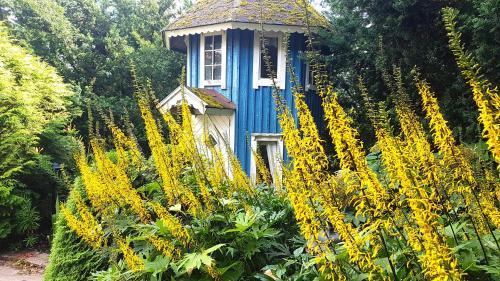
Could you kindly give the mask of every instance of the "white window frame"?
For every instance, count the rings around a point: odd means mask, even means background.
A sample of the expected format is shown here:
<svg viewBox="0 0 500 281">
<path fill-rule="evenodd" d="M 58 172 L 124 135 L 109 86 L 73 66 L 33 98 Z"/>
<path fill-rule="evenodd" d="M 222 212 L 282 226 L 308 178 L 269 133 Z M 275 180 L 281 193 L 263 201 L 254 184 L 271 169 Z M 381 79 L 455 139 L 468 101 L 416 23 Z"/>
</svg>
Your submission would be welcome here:
<svg viewBox="0 0 500 281">
<path fill-rule="evenodd" d="M 262 32 L 254 31 L 254 39 L 253 62 L 253 88 L 257 90 L 259 86 L 273 86 L 273 81 L 269 78 L 260 78 L 261 63 L 264 63 L 260 61 L 261 53 L 261 36 Z M 285 88 L 286 72 L 286 50 L 284 50 L 283 41 L 283 34 L 278 32 L 264 32 L 264 37 L 274 37 L 278 38 L 278 53 L 275 82 L 278 88 L 283 89 Z"/>
<path fill-rule="evenodd" d="M 312 70 L 309 63 L 306 63 L 305 76 L 305 89 L 306 91 L 313 90 L 313 91 L 316 90 L 316 86 L 314 84 L 314 77 L 312 77 L 313 81 L 310 81 L 309 76 L 309 75 Z"/>
<path fill-rule="evenodd" d="M 221 89 L 226 89 L 226 55 L 227 49 L 226 38 L 226 34 L 225 30 L 220 32 L 202 33 L 200 37 L 200 69 L 199 74 L 200 72 L 200 87 L 211 86 L 221 86 Z M 221 35 L 221 80 L 205 80 L 205 36 L 213 36 L 215 35 Z"/>
<path fill-rule="evenodd" d="M 273 155 L 274 159 L 273 164 L 275 170 L 271 170 L 271 176 L 274 182 L 276 182 L 275 176 L 282 177 L 281 161 L 283 160 L 284 147 L 283 138 L 282 134 L 260 133 L 253 133 L 251 136 L 251 149 L 257 153 L 257 148 L 258 142 L 277 142 L 277 149 L 278 155 Z M 252 182 L 256 183 L 256 173 L 257 175 L 255 159 L 252 152 L 249 159 L 251 159 L 250 164 L 250 175 Z"/>
</svg>

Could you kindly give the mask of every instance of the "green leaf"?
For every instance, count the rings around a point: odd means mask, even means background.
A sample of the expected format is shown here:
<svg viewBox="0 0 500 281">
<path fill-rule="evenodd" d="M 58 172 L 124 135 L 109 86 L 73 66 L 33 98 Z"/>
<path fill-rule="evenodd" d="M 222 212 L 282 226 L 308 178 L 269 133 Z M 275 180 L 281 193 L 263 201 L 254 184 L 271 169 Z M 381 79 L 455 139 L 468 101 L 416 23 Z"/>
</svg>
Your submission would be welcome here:
<svg viewBox="0 0 500 281">
<path fill-rule="evenodd" d="M 175 212 L 182 212 L 182 208 L 181 204 L 177 204 L 168 208 L 170 209 L 168 210 Z"/>
<path fill-rule="evenodd" d="M 166 270 L 168 267 L 170 263 L 170 259 L 168 257 L 162 256 L 161 255 L 156 257 L 154 261 L 146 261 L 145 264 L 145 268 L 147 272 L 158 273 Z"/>
<path fill-rule="evenodd" d="M 222 247 L 226 245 L 224 244 L 219 244 L 217 245 L 216 245 L 207 249 L 204 251 L 202 252 L 205 254 L 209 254 L 221 248 Z"/>
</svg>

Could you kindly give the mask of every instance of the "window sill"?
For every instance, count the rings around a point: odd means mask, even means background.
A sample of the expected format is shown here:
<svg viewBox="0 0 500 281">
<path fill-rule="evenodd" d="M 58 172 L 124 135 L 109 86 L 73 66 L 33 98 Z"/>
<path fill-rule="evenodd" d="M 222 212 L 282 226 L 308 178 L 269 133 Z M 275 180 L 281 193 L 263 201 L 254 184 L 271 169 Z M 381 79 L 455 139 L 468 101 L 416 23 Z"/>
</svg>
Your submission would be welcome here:
<svg viewBox="0 0 500 281">
<path fill-rule="evenodd" d="M 316 86 L 312 85 L 306 85 L 305 90 L 308 91 L 316 91 Z"/>
<path fill-rule="evenodd" d="M 222 81 L 220 80 L 203 80 L 202 83 L 203 86 L 220 86 L 222 85 Z"/>
<path fill-rule="evenodd" d="M 277 87 L 280 88 L 280 80 L 276 79 L 274 79 L 274 84 L 272 79 L 264 78 L 260 78 L 262 79 L 258 79 L 257 84 L 257 86 L 264 86 L 271 87 L 275 84 L 276 84 Z"/>
</svg>

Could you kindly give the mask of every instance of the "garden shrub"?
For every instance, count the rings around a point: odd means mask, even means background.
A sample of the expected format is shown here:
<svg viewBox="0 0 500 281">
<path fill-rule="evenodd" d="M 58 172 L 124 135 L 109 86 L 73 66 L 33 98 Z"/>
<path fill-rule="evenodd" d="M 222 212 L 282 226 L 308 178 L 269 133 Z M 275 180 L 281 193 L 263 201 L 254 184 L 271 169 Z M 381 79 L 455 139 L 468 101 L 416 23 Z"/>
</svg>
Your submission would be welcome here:
<svg viewBox="0 0 500 281">
<path fill-rule="evenodd" d="M 72 106 L 76 95 L 74 89 L 63 81 L 54 68 L 33 55 L 10 37 L 5 24 L 0 22 L 0 245 L 16 249 L 23 241 L 26 246 L 33 246 L 38 240 L 37 231 L 41 225 L 50 225 L 50 219 L 56 195 L 57 181 L 53 180 L 53 162 L 65 163 L 72 157 L 66 158 L 59 154 L 71 155 L 76 145 L 72 130 L 67 126 L 77 113 Z"/>
<path fill-rule="evenodd" d="M 48 265 L 44 273 L 44 280 L 57 281 L 69 281 L 88 280 L 92 272 L 101 269 L 107 268 L 108 262 L 106 256 L 102 256 L 99 252 L 95 251 L 68 227 L 64 215 L 60 212 L 56 214 L 56 219 L 54 229 L 54 236 L 51 242 L 51 251 Z M 76 183 L 69 195 L 65 205 L 71 210 L 75 210 L 75 203 L 73 198 L 77 192 L 82 191 L 81 183 Z"/>
</svg>

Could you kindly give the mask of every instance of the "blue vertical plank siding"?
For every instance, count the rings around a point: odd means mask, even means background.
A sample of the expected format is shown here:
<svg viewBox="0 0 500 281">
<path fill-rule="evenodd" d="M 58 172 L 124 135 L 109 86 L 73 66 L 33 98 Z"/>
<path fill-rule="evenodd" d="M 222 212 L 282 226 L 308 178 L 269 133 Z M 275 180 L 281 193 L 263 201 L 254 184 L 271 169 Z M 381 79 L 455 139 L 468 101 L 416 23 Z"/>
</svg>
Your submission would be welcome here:
<svg viewBox="0 0 500 281">
<path fill-rule="evenodd" d="M 277 118 L 277 114 L 273 97 L 273 91 L 271 87 L 261 87 L 253 89 L 253 30 L 227 30 L 226 44 L 226 77 L 227 81 L 225 90 L 218 86 L 212 88 L 218 91 L 236 104 L 235 152 L 245 171 L 250 172 L 250 164 L 251 154 L 247 137 L 254 133 L 282 133 Z M 290 35 L 289 47 L 291 64 L 298 79 L 304 89 L 305 77 L 305 64 L 300 55 L 305 48 L 305 37 L 301 34 L 295 33 Z M 200 56 L 200 35 L 190 35 L 190 68 L 191 86 L 199 88 Z M 287 70 L 285 88 L 280 93 L 286 101 L 297 121 L 297 115 L 292 92 L 290 76 Z M 319 104 L 320 99 L 312 92 L 307 92 L 306 101 L 310 107 L 315 119 L 322 119 L 321 108 Z M 285 160 L 288 158 L 285 151 Z"/>
<path fill-rule="evenodd" d="M 190 73 L 186 74 L 190 76 L 190 84 L 187 86 L 194 87 L 199 87 L 199 80 L 200 72 L 199 68 L 200 62 L 200 37 L 199 33 L 194 35 L 189 35 L 189 52 L 190 56 L 189 61 L 190 62 L 189 69 Z"/>
</svg>

